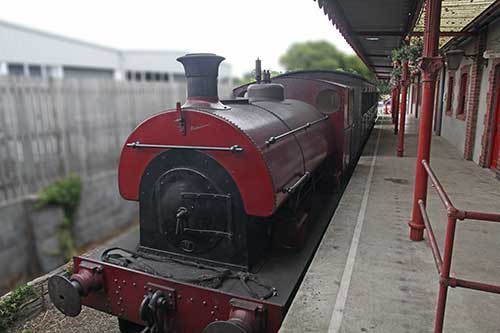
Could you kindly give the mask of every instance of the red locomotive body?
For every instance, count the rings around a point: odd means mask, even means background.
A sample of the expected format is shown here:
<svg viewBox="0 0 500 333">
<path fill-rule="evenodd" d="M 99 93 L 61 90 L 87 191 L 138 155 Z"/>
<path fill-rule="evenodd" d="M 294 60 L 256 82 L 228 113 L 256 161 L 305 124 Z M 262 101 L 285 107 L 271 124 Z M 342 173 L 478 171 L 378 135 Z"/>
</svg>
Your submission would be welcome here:
<svg viewBox="0 0 500 333">
<path fill-rule="evenodd" d="M 212 157 L 226 170 L 230 170 L 231 175 L 241 194 L 247 215 L 266 217 L 271 216 L 290 194 L 285 189 L 293 185 L 304 173 L 313 171 L 324 160 L 327 154 L 329 134 L 326 124 L 318 123 L 329 118 L 301 100 L 274 101 L 270 100 L 244 104 L 227 102 L 223 109 L 211 109 L 209 105 L 201 103 L 177 110 L 162 112 L 146 120 L 133 131 L 122 151 L 119 167 L 119 187 L 121 195 L 126 199 L 139 201 L 139 191 L 142 175 L 153 158 L 163 151 L 169 149 L 189 149 L 193 147 Z M 309 123 L 315 128 L 289 134 L 293 130 Z M 139 149 L 148 146 L 153 149 Z M 153 145 L 163 145 L 157 148 Z"/>
<path fill-rule="evenodd" d="M 188 86 L 188 99 L 184 105 L 155 115 L 141 123 L 129 136 L 123 148 L 119 165 L 119 191 L 125 199 L 139 201 L 140 213 L 140 241 L 136 250 L 106 249 L 99 258 L 74 257 L 75 273 L 69 277 L 57 276 L 49 279 L 49 293 L 54 304 L 65 314 L 73 316 L 79 314 L 82 304 L 119 316 L 121 332 L 138 332 L 145 328 L 152 332 L 276 332 L 334 208 L 317 209 L 333 199 L 327 195 L 322 197 L 317 188 L 337 182 L 355 160 L 352 135 L 356 120 L 370 117 L 373 125 L 373 107 L 369 112 L 369 116 L 356 112 L 354 98 L 361 80 L 354 78 L 354 87 L 335 83 L 331 80 L 285 75 L 271 81 L 267 75 L 262 82 L 237 88 L 234 95 L 248 98 L 220 102 L 217 96 L 218 65 L 224 58 L 209 54 L 190 54 L 178 59 L 185 67 Z M 314 218 L 323 222 L 310 223 Z M 306 242 L 306 230 L 311 234 Z"/>
</svg>

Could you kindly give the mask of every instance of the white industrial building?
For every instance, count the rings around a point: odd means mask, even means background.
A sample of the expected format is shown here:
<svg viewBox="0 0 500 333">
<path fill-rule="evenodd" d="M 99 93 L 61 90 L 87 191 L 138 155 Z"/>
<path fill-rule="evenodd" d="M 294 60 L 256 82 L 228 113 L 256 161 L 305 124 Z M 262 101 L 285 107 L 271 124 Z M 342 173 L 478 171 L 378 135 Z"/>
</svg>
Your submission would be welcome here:
<svg viewBox="0 0 500 333">
<path fill-rule="evenodd" d="M 113 78 L 117 80 L 150 81 L 178 81 L 184 79 L 183 66 L 175 59 L 187 52 L 175 51 L 120 50 L 38 30 L 14 24 L 0 20 L 0 75 L 13 75 L 54 78 Z M 231 79 L 231 66 L 226 63 L 222 63 L 220 69 L 219 78 L 223 82 Z"/>
</svg>

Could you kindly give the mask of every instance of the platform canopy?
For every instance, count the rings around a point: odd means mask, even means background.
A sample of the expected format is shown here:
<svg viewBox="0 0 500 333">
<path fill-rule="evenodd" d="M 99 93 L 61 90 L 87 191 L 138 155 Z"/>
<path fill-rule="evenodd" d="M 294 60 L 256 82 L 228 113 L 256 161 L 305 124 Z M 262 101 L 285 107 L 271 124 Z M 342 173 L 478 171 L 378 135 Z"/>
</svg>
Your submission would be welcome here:
<svg viewBox="0 0 500 333">
<path fill-rule="evenodd" d="M 405 37 L 411 34 L 417 36 L 422 33 L 425 13 L 423 9 L 425 0 L 315 0 L 328 18 L 339 30 L 358 55 L 380 80 L 389 78 L 392 70 L 391 54 L 392 50 L 398 48 Z M 489 8 L 495 5 L 495 0 L 442 0 L 442 9 L 441 29 L 443 37 L 441 42 L 443 46 L 451 37 L 462 36 L 460 32 L 467 31 L 473 21 L 482 14 L 487 13 Z"/>
<path fill-rule="evenodd" d="M 392 63 L 390 58 L 392 50 L 399 47 L 403 38 L 412 30 L 418 19 L 423 0 L 317 0 L 319 6 L 341 33 L 358 55 L 379 79 L 389 78 L 392 70 Z"/>
<path fill-rule="evenodd" d="M 442 6 L 440 26 L 442 33 L 440 40 L 440 46 L 442 47 L 454 39 L 467 37 L 469 33 L 473 33 L 477 28 L 477 23 L 498 9 L 500 2 L 496 2 L 495 0 L 442 0 Z M 424 31 L 424 26 L 425 8 L 423 7 L 416 25 L 413 30 L 415 34 Z"/>
<path fill-rule="evenodd" d="M 444 32 L 460 32 L 476 18 L 495 2 L 495 0 L 442 0 L 442 5 L 440 30 Z M 424 28 L 424 24 L 425 8 L 422 8 L 419 18 L 415 27 L 414 31 L 423 32 Z"/>
</svg>

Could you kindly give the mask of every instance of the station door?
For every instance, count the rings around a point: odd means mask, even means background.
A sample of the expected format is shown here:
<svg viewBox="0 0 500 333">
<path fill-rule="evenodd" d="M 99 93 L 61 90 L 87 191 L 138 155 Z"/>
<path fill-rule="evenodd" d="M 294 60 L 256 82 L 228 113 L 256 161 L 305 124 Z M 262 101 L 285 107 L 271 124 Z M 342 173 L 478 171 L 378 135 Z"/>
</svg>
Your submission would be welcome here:
<svg viewBox="0 0 500 333">
<path fill-rule="evenodd" d="M 494 122 L 493 127 L 493 141 L 491 153 L 490 168 L 496 170 L 498 165 L 499 152 L 500 148 L 500 81 L 496 88 L 497 92 L 497 100 L 495 110 Z"/>
</svg>

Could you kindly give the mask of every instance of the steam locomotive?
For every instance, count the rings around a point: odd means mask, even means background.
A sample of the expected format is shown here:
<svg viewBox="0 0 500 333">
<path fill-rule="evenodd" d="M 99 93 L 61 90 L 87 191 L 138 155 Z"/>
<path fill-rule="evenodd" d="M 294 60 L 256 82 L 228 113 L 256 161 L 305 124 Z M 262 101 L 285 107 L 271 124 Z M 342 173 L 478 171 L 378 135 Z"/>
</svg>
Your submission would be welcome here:
<svg viewBox="0 0 500 333">
<path fill-rule="evenodd" d="M 136 249 L 111 248 L 104 250 L 99 256 L 75 256 L 73 273 L 50 277 L 49 296 L 59 311 L 69 316 L 77 316 L 84 305 L 118 316 L 121 332 L 277 332 L 289 306 L 332 214 L 333 190 L 338 189 L 355 164 L 365 141 L 376 120 L 377 93 L 373 84 L 353 74 L 329 71 L 303 71 L 286 73 L 271 79 L 268 70 L 262 73 L 260 61 L 256 61 L 256 82 L 233 89 L 235 99 L 220 101 L 217 92 L 218 66 L 225 58 L 212 54 L 188 54 L 176 60 L 183 64 L 187 80 L 187 100 L 184 105 L 157 114 L 141 123 L 129 136 L 121 153 L 118 172 L 119 190 L 124 199 L 140 202 L 140 241 Z"/>
</svg>

